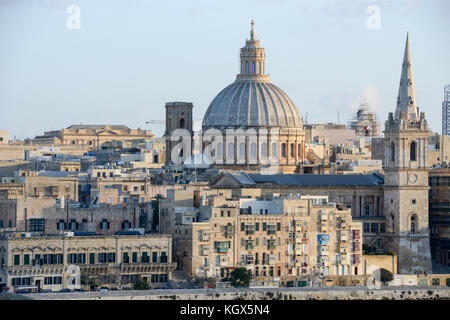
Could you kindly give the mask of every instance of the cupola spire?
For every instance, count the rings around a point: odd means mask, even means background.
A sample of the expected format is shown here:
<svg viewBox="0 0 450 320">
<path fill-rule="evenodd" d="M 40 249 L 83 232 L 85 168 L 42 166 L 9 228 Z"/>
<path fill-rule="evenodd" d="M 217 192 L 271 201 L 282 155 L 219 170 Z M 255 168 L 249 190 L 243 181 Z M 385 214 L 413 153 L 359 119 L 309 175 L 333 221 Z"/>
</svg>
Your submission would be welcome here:
<svg viewBox="0 0 450 320">
<path fill-rule="evenodd" d="M 240 58 L 241 60 L 240 68 L 240 72 L 237 76 L 237 80 L 251 80 L 268 81 L 268 77 L 265 73 L 265 50 L 260 45 L 260 41 L 256 39 L 255 34 L 254 21 L 252 18 L 251 22 L 250 39 L 246 39 L 245 46 L 241 48 Z"/>
<path fill-rule="evenodd" d="M 250 40 L 254 41 L 255 39 L 254 21 L 252 18 L 251 23 L 250 39 Z"/>
</svg>

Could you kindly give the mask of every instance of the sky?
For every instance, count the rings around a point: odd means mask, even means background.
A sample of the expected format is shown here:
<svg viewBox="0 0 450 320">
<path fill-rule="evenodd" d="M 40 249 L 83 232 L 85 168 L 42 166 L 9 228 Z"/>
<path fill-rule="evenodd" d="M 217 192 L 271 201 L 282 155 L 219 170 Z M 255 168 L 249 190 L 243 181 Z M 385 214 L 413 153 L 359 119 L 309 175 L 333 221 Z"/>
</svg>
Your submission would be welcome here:
<svg viewBox="0 0 450 320">
<path fill-rule="evenodd" d="M 214 97 L 224 88 L 234 81 L 239 68 L 239 51 L 249 36 L 251 18 L 255 20 L 255 32 L 266 52 L 266 70 L 272 82 L 286 92 L 294 102 L 301 116 L 309 123 L 337 122 L 344 123 L 352 118 L 360 101 L 365 97 L 383 126 L 389 112 L 394 112 L 399 83 L 406 35 L 409 31 L 417 104 L 425 114 L 432 131 L 441 133 L 441 108 L 444 86 L 450 83 L 450 18 L 450 1 L 446 0 L 233 0 L 222 1 L 205 0 L 0 0 L 0 130 L 9 130 L 10 139 L 32 138 L 47 131 L 65 128 L 73 124 L 124 124 L 131 128 L 151 129 L 158 137 L 163 134 L 164 124 L 146 124 L 146 120 L 165 120 L 165 102 L 188 101 L 194 104 L 194 120 L 201 120 Z"/>
</svg>

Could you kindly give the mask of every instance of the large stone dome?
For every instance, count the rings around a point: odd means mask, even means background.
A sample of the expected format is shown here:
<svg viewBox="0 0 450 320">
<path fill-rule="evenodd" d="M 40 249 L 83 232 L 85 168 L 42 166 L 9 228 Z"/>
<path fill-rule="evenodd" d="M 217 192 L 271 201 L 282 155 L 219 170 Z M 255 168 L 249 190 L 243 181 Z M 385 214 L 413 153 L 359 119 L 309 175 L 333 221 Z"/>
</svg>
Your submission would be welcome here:
<svg viewBox="0 0 450 320">
<path fill-rule="evenodd" d="M 213 100 L 207 110 L 203 120 L 203 129 L 214 128 L 220 129 L 227 127 L 291 127 L 302 128 L 302 123 L 296 107 L 290 98 L 278 87 L 267 81 L 259 81 L 255 79 L 250 79 L 242 80 L 238 79 L 220 92 Z"/>
</svg>

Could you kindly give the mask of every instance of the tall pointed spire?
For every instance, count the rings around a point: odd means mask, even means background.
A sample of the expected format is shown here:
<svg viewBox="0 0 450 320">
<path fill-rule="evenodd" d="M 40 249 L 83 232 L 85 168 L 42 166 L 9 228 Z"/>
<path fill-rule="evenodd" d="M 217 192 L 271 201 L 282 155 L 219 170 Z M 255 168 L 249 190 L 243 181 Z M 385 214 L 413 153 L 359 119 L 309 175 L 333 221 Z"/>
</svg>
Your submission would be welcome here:
<svg viewBox="0 0 450 320">
<path fill-rule="evenodd" d="M 405 48 L 400 81 L 399 90 L 397 101 L 397 106 L 395 112 L 395 119 L 399 120 L 401 117 L 401 113 L 403 112 L 407 115 L 407 119 L 410 120 L 418 121 L 419 118 L 418 115 L 417 107 L 415 95 L 414 84 L 412 69 L 410 52 L 409 39 L 409 34 L 407 33 Z"/>
</svg>

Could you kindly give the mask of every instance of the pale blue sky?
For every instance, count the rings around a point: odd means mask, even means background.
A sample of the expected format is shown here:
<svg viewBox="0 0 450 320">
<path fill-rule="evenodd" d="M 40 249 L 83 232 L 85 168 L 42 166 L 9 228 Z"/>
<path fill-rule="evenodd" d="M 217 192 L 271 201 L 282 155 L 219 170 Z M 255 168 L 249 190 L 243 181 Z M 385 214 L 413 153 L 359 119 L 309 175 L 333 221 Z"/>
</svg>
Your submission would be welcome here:
<svg viewBox="0 0 450 320">
<path fill-rule="evenodd" d="M 223 1 L 203 0 L 155 1 L 131 0 L 0 0 L 0 130 L 9 130 L 11 137 L 25 138 L 77 124 L 124 124 L 134 128 L 150 128 L 157 136 L 162 134 L 164 125 L 146 125 L 144 121 L 164 119 L 164 104 L 170 101 L 190 101 L 194 103 L 194 119 L 201 119 L 215 95 L 234 80 L 238 71 L 239 51 L 249 34 L 250 20 L 255 19 L 256 36 L 266 50 L 266 70 L 272 82 L 283 89 L 292 98 L 303 118 L 308 112 L 308 122 L 335 122 L 339 111 L 341 122 L 348 120 L 364 92 L 383 125 L 388 113 L 395 110 L 406 33 L 409 29 L 416 96 L 420 110 L 425 112 L 432 131 L 441 132 L 441 105 L 444 85 L 450 84 L 450 1 L 392 0 L 282 0 L 231 0 Z M 81 27 L 78 31 L 66 28 L 67 8 L 71 3 L 81 8 Z M 367 29 L 367 8 L 370 4 L 380 6 L 381 29 Z"/>
</svg>

